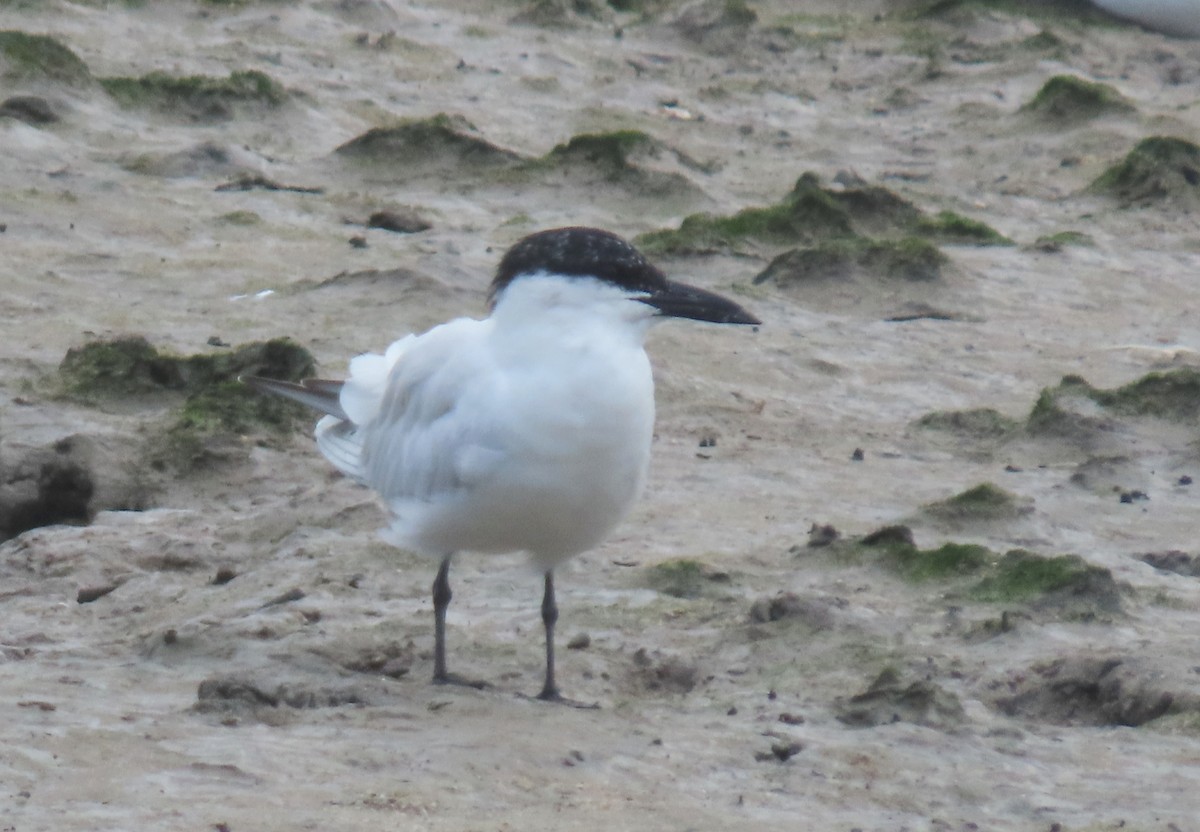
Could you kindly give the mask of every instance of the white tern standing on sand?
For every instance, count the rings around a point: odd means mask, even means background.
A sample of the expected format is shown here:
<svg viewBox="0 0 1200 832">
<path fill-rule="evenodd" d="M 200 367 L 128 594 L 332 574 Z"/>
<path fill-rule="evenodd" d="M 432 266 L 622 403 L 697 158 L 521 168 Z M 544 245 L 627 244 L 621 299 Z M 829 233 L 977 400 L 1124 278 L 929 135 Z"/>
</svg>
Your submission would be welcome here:
<svg viewBox="0 0 1200 832">
<path fill-rule="evenodd" d="M 544 575 L 542 614 L 546 638 L 546 670 L 540 699 L 564 701 L 555 682 L 554 629 L 558 615 L 552 571 L 564 561 L 598 545 L 628 513 L 643 486 L 649 462 L 655 407 L 651 367 L 642 343 L 653 324 L 668 317 L 753 326 L 761 323 L 737 304 L 714 293 L 671 281 L 622 238 L 601 230 L 577 227 L 544 231 L 522 238 L 503 256 L 489 291 L 490 315 L 484 319 L 460 318 L 392 343 L 383 355 L 365 354 L 351 360 L 346 382 L 311 380 L 298 384 L 256 377 L 242 379 L 256 390 L 287 396 L 326 413 L 316 426 L 317 447 L 336 468 L 376 491 L 392 515 L 383 537 L 393 544 L 441 559 L 432 594 L 435 617 L 434 682 L 478 685 L 446 672 L 445 615 L 451 596 L 448 575 L 452 555 L 461 551 L 489 553 L 527 552 Z"/>
</svg>

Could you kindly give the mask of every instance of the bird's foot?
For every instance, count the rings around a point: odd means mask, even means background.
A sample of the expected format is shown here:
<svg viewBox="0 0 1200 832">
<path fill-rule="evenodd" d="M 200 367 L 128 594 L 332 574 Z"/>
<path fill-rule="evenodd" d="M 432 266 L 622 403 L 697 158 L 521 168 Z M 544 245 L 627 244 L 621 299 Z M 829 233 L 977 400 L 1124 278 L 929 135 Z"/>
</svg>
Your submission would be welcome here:
<svg viewBox="0 0 1200 832">
<path fill-rule="evenodd" d="M 472 688 L 478 690 L 483 690 L 491 687 L 490 683 L 480 680 L 463 677 L 457 674 L 449 673 L 445 673 L 440 675 L 435 675 L 432 680 L 434 685 L 448 685 Z"/>
<path fill-rule="evenodd" d="M 557 689 L 543 689 L 535 698 L 524 694 L 517 694 L 522 698 L 534 700 L 556 704 L 578 709 L 591 710 L 597 710 L 601 708 L 597 702 L 588 703 L 575 700 L 564 697 Z"/>
</svg>

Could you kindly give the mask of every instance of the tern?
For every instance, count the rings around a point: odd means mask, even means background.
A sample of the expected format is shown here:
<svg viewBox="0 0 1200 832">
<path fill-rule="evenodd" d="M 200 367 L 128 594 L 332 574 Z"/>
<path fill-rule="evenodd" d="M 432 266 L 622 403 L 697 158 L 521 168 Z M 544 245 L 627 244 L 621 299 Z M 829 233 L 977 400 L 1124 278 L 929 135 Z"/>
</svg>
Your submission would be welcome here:
<svg viewBox="0 0 1200 832">
<path fill-rule="evenodd" d="M 736 303 L 717 294 L 668 279 L 631 244 L 609 232 L 582 226 L 539 231 L 516 242 L 501 259 L 488 294 L 488 317 L 456 319 L 395 341 L 382 353 L 353 357 L 345 382 L 312 379 L 297 383 L 250 376 L 242 380 L 258 391 L 286 396 L 324 413 L 314 429 L 318 449 L 339 471 L 376 491 L 391 517 L 381 536 L 391 544 L 441 560 L 431 591 L 435 618 L 434 683 L 480 685 L 446 671 L 445 620 L 451 597 L 448 569 L 458 552 L 527 553 L 545 578 L 541 614 L 545 632 L 545 678 L 539 699 L 565 702 L 555 680 L 554 632 L 558 617 L 553 570 L 572 557 L 596 547 L 628 513 L 641 492 L 647 475 L 655 414 L 654 385 L 644 340 L 655 323 L 674 317 L 721 324 L 759 325 L 760 321 Z"/>
</svg>

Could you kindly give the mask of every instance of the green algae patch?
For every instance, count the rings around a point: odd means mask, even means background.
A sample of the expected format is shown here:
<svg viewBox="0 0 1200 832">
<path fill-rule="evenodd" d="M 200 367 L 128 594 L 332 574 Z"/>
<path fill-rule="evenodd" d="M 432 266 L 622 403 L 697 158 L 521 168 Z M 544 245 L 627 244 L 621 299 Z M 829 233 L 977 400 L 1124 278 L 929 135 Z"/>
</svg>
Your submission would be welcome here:
<svg viewBox="0 0 1200 832">
<path fill-rule="evenodd" d="M 1097 389 L 1080 376 L 1066 375 L 1057 387 L 1042 389 L 1026 421 L 1026 428 L 1033 434 L 1069 434 L 1101 427 L 1104 423 L 1104 416 L 1151 417 L 1190 424 L 1200 422 L 1200 370 L 1185 367 L 1163 372 L 1152 372 L 1126 385 L 1111 389 Z"/>
<path fill-rule="evenodd" d="M 663 229 L 638 236 L 638 245 L 652 254 L 683 255 L 742 250 L 753 246 L 780 247 L 823 243 L 834 247 L 807 255 L 818 265 L 862 257 L 875 261 L 923 259 L 922 269 L 934 259 L 927 250 L 918 251 L 918 243 L 949 242 L 990 245 L 1010 242 L 983 224 L 947 211 L 930 218 L 908 201 L 886 188 L 863 184 L 837 189 L 823 187 L 815 173 L 805 172 L 780 202 L 772 205 L 746 208 L 731 215 L 695 214 L 685 218 L 678 229 Z M 869 247 L 881 240 L 895 241 L 886 247 Z M 832 241 L 841 241 L 839 249 Z"/>
<path fill-rule="evenodd" d="M 222 224 L 236 226 L 250 226 L 257 225 L 262 223 L 262 217 L 256 212 L 249 210 L 238 210 L 221 215 L 217 220 Z"/>
<path fill-rule="evenodd" d="M 895 569 L 907 580 L 917 582 L 948 579 L 977 573 L 985 567 L 993 554 L 987 547 L 973 544 L 947 543 L 935 549 L 920 549 L 915 546 L 892 546 L 889 552 L 889 557 Z"/>
<path fill-rule="evenodd" d="M 1012 245 L 1013 241 L 984 223 L 947 210 L 930 217 L 922 217 L 917 221 L 916 230 L 924 236 L 943 242 L 981 246 L 1002 245 Z"/>
<path fill-rule="evenodd" d="M 233 72 L 226 78 L 206 76 L 174 76 L 161 72 L 153 72 L 141 77 L 116 77 L 100 79 L 100 84 L 114 100 L 125 107 L 150 109 L 199 120 L 216 121 L 232 118 L 239 108 L 276 108 L 286 100 L 286 93 L 278 83 L 262 72 L 253 70 Z"/>
<path fill-rule="evenodd" d="M 1087 595 L 1100 602 L 1109 595 L 1115 598 L 1118 593 L 1110 570 L 1091 565 L 1076 555 L 1041 556 L 1023 549 L 1015 549 L 1004 554 L 991 568 L 988 574 L 969 590 L 969 596 L 975 600 L 997 603 L 1027 602 L 1057 593 Z"/>
<path fill-rule="evenodd" d="M 982 545 L 948 542 L 936 548 L 922 549 L 915 545 L 910 528 L 904 526 L 889 526 L 868 534 L 847 548 L 875 555 L 879 561 L 907 581 L 920 584 L 937 582 L 945 584 L 947 597 L 997 604 L 1027 604 L 1032 612 L 1048 613 L 1057 619 L 1091 620 L 1121 611 L 1120 589 L 1109 570 L 1089 564 L 1077 555 L 1044 556 L 1024 549 L 1011 550 L 1002 555 Z M 1006 624 L 999 631 L 1010 629 Z"/>
<path fill-rule="evenodd" d="M 392 126 L 374 128 L 338 147 L 335 152 L 341 156 L 358 162 L 384 164 L 395 167 L 398 171 L 440 169 L 461 165 L 477 168 L 512 166 L 521 161 L 520 156 L 486 141 L 471 123 L 461 116 L 442 113 L 430 117 L 405 119 Z"/>
<path fill-rule="evenodd" d="M 177 361 L 163 356 L 142 336 L 130 336 L 108 340 L 90 342 L 82 346 L 69 349 L 59 367 L 59 373 L 68 393 L 84 397 L 129 395 L 167 389 L 181 389 L 183 384 Z"/>
<path fill-rule="evenodd" d="M 643 584 L 649 588 L 672 597 L 687 599 L 699 598 L 707 593 L 714 584 L 729 582 L 729 574 L 722 572 L 714 571 L 698 560 L 683 558 L 663 562 L 647 568 L 643 574 Z"/>
<path fill-rule="evenodd" d="M 976 408 L 967 410 L 951 411 L 937 411 L 926 414 L 918 419 L 915 424 L 919 428 L 955 434 L 961 437 L 979 440 L 1000 439 L 1015 433 L 1020 426 L 1019 422 L 991 408 Z"/>
<path fill-rule="evenodd" d="M 933 503 L 925 507 L 926 513 L 937 519 L 961 523 L 979 521 L 989 521 L 1013 519 L 1031 510 L 1029 504 L 1015 495 L 991 483 L 982 483 L 944 500 Z"/>
<path fill-rule="evenodd" d="M 1092 236 L 1072 229 L 1038 237 L 1031 246 L 1036 250 L 1049 253 L 1058 253 L 1068 246 L 1083 247 L 1094 247 L 1095 241 Z"/>
<path fill-rule="evenodd" d="M 151 436 L 149 450 L 151 466 L 187 471 L 219 455 L 218 447 L 246 434 L 280 436 L 312 420 L 304 405 L 254 392 L 238 381 L 239 376 L 250 374 L 295 381 L 315 374 L 315 362 L 308 350 L 285 338 L 249 343 L 227 352 L 179 356 L 160 352 L 139 335 L 94 342 L 70 350 L 58 368 L 66 395 L 94 404 L 127 403 L 132 397 L 162 404 L 163 396 L 178 403 L 159 432 Z"/>
<path fill-rule="evenodd" d="M 813 246 L 791 250 L 774 258 L 763 271 L 754 277 L 753 284 L 760 284 L 770 281 L 782 287 L 804 283 L 813 280 L 848 277 L 861 272 L 884 278 L 915 282 L 936 280 L 949 260 L 935 245 L 917 237 L 877 240 L 862 237 L 851 237 L 822 241 Z"/>
<path fill-rule="evenodd" d="M 1021 111 L 1058 126 L 1081 123 L 1104 115 L 1130 113 L 1135 111 L 1135 106 L 1110 85 L 1086 80 L 1075 75 L 1058 75 L 1048 79 L 1031 100 L 1022 107 Z"/>
<path fill-rule="evenodd" d="M 1113 197 L 1123 207 L 1168 203 L 1200 206 L 1200 147 L 1186 139 L 1170 137 L 1150 137 L 1139 142 L 1122 161 L 1107 170 L 1088 187 L 1091 191 Z"/>
<path fill-rule="evenodd" d="M 1171 371 L 1151 373 L 1129 384 L 1110 390 L 1089 389 L 1088 395 L 1095 402 L 1120 414 L 1138 416 L 1151 416 L 1174 421 L 1193 423 L 1200 417 L 1200 372 L 1193 368 L 1179 368 Z"/>
<path fill-rule="evenodd" d="M 71 50 L 53 37 L 12 30 L 0 31 L 0 78 L 10 82 L 34 80 L 46 80 L 74 87 L 83 87 L 92 83 L 92 76 L 86 64 Z"/>
<path fill-rule="evenodd" d="M 685 168 L 702 171 L 708 170 L 704 165 L 646 133 L 638 130 L 618 130 L 609 132 L 577 134 L 566 142 L 556 146 L 544 156 L 522 165 L 520 172 L 525 175 L 545 178 L 546 173 L 552 174 L 549 182 L 557 182 L 561 176 L 576 181 L 580 179 L 618 185 L 631 193 L 660 197 L 702 195 L 701 190 L 680 172 L 655 168 L 656 163 L 672 161 Z"/>
<path fill-rule="evenodd" d="M 210 386 L 233 380 L 243 374 L 255 374 L 296 381 L 315 372 L 315 362 L 307 350 L 286 338 L 247 344 L 228 352 L 179 356 L 159 352 L 142 336 L 127 336 L 109 340 L 94 341 L 69 350 L 60 365 L 59 372 L 67 394 L 96 399 L 110 398 L 167 391 L 179 391 L 194 395 Z"/>
<path fill-rule="evenodd" d="M 616 173 L 628 170 L 631 166 L 631 158 L 638 153 L 657 152 L 662 144 L 644 132 L 635 130 L 624 130 L 605 133 L 579 134 L 574 136 L 567 142 L 552 149 L 542 161 L 548 164 L 570 165 L 582 162 Z"/>
</svg>

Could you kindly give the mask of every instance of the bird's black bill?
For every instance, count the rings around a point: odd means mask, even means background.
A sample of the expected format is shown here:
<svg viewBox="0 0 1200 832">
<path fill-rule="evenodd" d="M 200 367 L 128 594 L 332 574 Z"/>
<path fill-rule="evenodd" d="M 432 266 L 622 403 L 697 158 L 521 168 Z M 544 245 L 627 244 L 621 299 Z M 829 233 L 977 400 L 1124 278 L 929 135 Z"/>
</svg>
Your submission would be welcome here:
<svg viewBox="0 0 1200 832">
<path fill-rule="evenodd" d="M 718 294 L 685 284 L 671 282 L 664 288 L 656 291 L 640 300 L 658 310 L 661 315 L 724 324 L 758 325 L 762 322 L 738 304 Z"/>
</svg>

